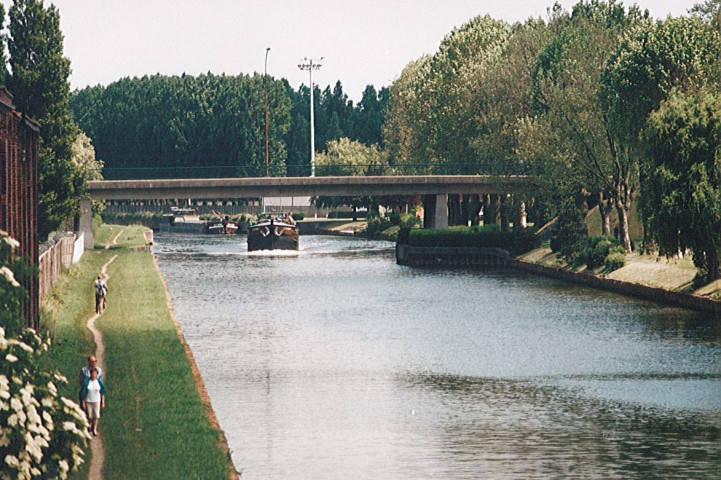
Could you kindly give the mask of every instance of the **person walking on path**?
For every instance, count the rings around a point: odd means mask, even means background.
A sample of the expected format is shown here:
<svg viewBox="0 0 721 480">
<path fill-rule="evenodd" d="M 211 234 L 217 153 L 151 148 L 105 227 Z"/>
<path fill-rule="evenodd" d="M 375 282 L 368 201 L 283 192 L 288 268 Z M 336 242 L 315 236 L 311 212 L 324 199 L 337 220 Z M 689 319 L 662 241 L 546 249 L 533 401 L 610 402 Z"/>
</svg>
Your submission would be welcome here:
<svg viewBox="0 0 721 480">
<path fill-rule="evenodd" d="M 99 274 L 94 283 L 95 295 L 95 310 L 97 314 L 101 313 L 103 309 L 105 309 L 107 305 L 106 296 L 108 291 L 108 287 L 106 283 Z"/>
<path fill-rule="evenodd" d="M 84 381 L 81 391 L 81 396 L 83 399 L 82 405 L 89 421 L 92 435 L 98 436 L 98 422 L 101 414 L 101 410 L 105 408 L 105 404 L 106 392 L 104 383 L 98 379 L 98 369 L 94 367 L 90 369 L 90 377 Z"/>
<path fill-rule="evenodd" d="M 92 333 L 96 346 L 95 354 L 88 357 L 88 375 L 90 375 L 90 368 L 94 367 L 98 369 L 98 378 L 104 382 L 102 370 L 96 364 L 104 364 L 104 358 L 105 346 L 102 334 L 95 326 L 95 321 L 99 319 L 100 314 L 96 313 L 87 320 L 87 328 Z M 91 443 L 91 456 L 88 475 L 88 480 L 103 480 L 102 470 L 105 462 L 105 451 L 102 436 L 98 434 Z M 111 278 L 107 274 L 107 267 L 118 257 L 115 255 L 104 264 L 101 269 L 101 275 L 107 279 Z M 117 238 L 121 235 L 122 231 L 113 239 L 113 244 L 116 244 Z M 80 404 L 83 405 L 83 398 L 80 398 Z M 97 422 L 95 422 L 95 427 L 97 430 Z M 95 361 L 91 366 L 91 360 Z M 108 244 L 105 249 L 109 248 Z M 85 382 L 85 378 L 81 384 Z"/>
<path fill-rule="evenodd" d="M 83 401 L 82 388 L 86 380 L 86 379 L 90 378 L 92 368 L 96 369 L 98 374 L 97 376 L 98 380 L 103 381 L 103 372 L 102 368 L 97 365 L 97 360 L 94 355 L 90 355 L 87 359 L 87 365 L 82 368 L 79 373 L 79 383 L 80 391 L 79 398 L 81 405 Z"/>
</svg>

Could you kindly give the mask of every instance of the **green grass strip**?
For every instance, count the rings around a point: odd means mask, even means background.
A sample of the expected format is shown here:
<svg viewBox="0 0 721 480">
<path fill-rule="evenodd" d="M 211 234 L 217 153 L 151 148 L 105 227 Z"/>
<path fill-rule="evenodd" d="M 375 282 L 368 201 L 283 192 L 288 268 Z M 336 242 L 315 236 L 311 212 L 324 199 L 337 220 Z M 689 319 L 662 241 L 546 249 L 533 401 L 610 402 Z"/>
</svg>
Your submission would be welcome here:
<svg viewBox="0 0 721 480">
<path fill-rule="evenodd" d="M 104 225 L 95 232 L 95 239 L 96 249 L 101 248 L 107 245 L 111 248 L 130 247 L 135 247 L 145 245 L 144 233 L 148 228 L 138 225 L 127 226 L 119 225 Z"/>
<path fill-rule="evenodd" d="M 96 350 L 93 339 L 85 324 L 94 311 L 94 301 L 93 282 L 102 267 L 111 257 L 111 253 L 104 250 L 86 251 L 80 262 L 66 271 L 43 301 L 43 311 L 41 319 L 42 329 L 48 331 L 52 337 L 52 345 L 45 358 L 46 366 L 57 370 L 68 378 L 68 384 L 59 388 L 61 395 L 77 401 L 78 390 L 77 377 L 79 369 L 85 365 L 87 356 Z M 85 456 L 85 462 L 79 471 L 70 476 L 70 480 L 87 479 L 90 459 L 89 447 Z"/>
<path fill-rule="evenodd" d="M 106 460 L 103 471 L 104 480 L 136 478 L 147 479 L 228 479 L 230 470 L 227 455 L 220 446 L 221 433 L 211 426 L 192 375 L 192 369 L 167 306 L 163 283 L 149 251 L 121 248 L 88 251 L 79 264 L 71 269 L 51 297 L 55 306 L 51 328 L 55 341 L 49 357 L 53 365 L 69 378 L 70 382 L 63 394 L 72 398 L 77 397 L 76 377 L 87 356 L 94 348 L 92 339 L 85 326 L 94 309 L 92 283 L 104 263 L 114 255 L 119 255 L 108 268 L 109 280 L 108 308 L 96 323 L 103 335 L 106 347 L 104 364 L 107 393 L 107 406 L 99 423 L 104 440 Z M 120 230 L 102 231 L 99 237 L 110 244 Z M 130 246 L 144 244 L 144 239 L 128 238 L 121 243 Z M 86 469 L 72 478 L 88 478 Z"/>
</svg>

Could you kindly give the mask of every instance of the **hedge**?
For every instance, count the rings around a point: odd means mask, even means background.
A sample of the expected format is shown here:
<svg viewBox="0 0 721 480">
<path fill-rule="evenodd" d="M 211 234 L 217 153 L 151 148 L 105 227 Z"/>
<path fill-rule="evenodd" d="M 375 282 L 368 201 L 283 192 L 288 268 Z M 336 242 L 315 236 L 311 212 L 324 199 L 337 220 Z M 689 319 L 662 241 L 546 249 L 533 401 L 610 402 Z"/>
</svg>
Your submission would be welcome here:
<svg viewBox="0 0 721 480">
<path fill-rule="evenodd" d="M 359 211 L 355 212 L 349 211 L 330 211 L 328 214 L 328 218 L 340 219 L 353 218 L 366 218 L 368 211 Z"/>
<path fill-rule="evenodd" d="M 411 229 L 403 228 L 399 233 L 398 242 L 413 246 L 436 247 L 492 247 L 504 249 L 513 255 L 518 255 L 539 247 L 541 243 L 541 238 L 535 234 L 535 229 L 515 229 L 504 232 L 494 226 L 486 227 L 453 227 L 446 229 Z"/>
</svg>

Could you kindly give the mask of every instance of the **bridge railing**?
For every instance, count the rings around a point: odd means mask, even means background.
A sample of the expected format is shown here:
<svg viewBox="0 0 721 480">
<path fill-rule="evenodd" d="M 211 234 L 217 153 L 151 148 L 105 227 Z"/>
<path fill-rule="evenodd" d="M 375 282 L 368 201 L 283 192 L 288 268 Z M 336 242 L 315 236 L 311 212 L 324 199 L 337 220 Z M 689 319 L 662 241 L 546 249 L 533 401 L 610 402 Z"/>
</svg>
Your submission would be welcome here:
<svg viewBox="0 0 721 480">
<path fill-rule="evenodd" d="M 497 165 L 470 163 L 428 164 L 401 164 L 392 166 L 372 164 L 316 165 L 316 176 L 351 176 L 360 174 L 368 176 L 431 175 L 457 175 L 524 174 L 517 168 L 508 168 L 500 172 Z M 245 166 L 188 166 L 166 167 L 107 167 L 102 170 L 103 177 L 107 180 L 148 179 L 203 178 L 239 178 L 266 177 L 266 165 L 247 165 Z M 280 171 L 277 166 L 270 169 L 270 176 L 280 177 L 287 176 L 297 177 L 310 176 L 310 165 L 288 165 Z"/>
</svg>

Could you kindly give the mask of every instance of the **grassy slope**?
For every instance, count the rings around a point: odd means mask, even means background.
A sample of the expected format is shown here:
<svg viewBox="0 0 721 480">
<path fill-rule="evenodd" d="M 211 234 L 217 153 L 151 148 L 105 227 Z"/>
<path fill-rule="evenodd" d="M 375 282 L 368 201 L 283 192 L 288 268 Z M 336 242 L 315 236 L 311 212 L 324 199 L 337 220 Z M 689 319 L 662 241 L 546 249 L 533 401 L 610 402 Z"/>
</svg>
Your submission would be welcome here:
<svg viewBox="0 0 721 480">
<path fill-rule="evenodd" d="M 692 261 L 690 256 L 680 259 L 670 259 L 658 257 L 654 255 L 640 255 L 636 253 L 631 253 L 626 256 L 626 266 L 607 274 L 601 271 L 599 273 L 611 279 L 649 286 L 677 292 L 690 293 L 711 298 L 721 298 L 721 281 L 717 281 L 698 290 L 693 291 L 692 283 L 697 270 Z M 567 268 L 567 264 L 550 250 L 547 245 L 520 256 L 518 260 L 554 267 Z M 599 209 L 593 208 L 586 219 L 590 237 L 601 234 Z M 630 215 L 629 222 L 630 235 L 633 239 L 640 240 L 643 236 L 642 226 L 638 214 L 634 208 Z M 617 215 L 614 209 L 611 214 L 611 225 L 617 225 Z"/>
<path fill-rule="evenodd" d="M 106 345 L 105 368 L 108 393 L 107 408 L 100 423 L 106 450 L 105 480 L 134 478 L 153 479 L 175 479 L 179 478 L 218 479 L 229 477 L 229 465 L 225 454 L 219 446 L 220 433 L 211 427 L 192 376 L 191 368 L 167 307 L 162 283 L 149 251 L 134 251 L 121 247 L 108 250 L 87 251 L 80 263 L 72 268 L 53 293 L 53 320 L 50 327 L 56 341 L 48 360 L 70 379 L 70 384 L 64 387 L 63 394 L 73 399 L 77 397 L 76 376 L 86 356 L 95 349 L 85 323 L 93 312 L 92 281 L 104 263 L 117 254 L 117 259 L 108 267 L 109 281 L 108 309 L 96 324 L 103 334 Z M 117 243 L 128 246 L 144 244 L 142 229 L 125 228 Z M 111 243 L 120 230 L 102 227 L 98 235 L 98 243 Z M 86 469 L 72 478 L 88 478 Z"/>
<path fill-rule="evenodd" d="M 643 227 L 640 216 L 637 210 L 634 206 L 629 213 L 629 234 L 632 239 L 639 240 L 643 238 Z M 597 206 L 588 213 L 586 220 L 588 228 L 589 236 L 594 236 L 601 235 L 601 229 L 600 214 Z M 613 232 L 613 228 L 618 225 L 618 215 L 616 210 L 614 207 L 609 214 L 611 229 Z"/>
<path fill-rule="evenodd" d="M 109 406 L 105 421 L 107 456 L 105 478 L 228 478 L 227 463 L 218 445 L 219 433 L 212 429 L 205 414 L 185 353 L 166 305 L 164 289 L 148 251 L 123 252 L 108 269 L 112 293 L 109 297 L 110 307 L 97 323 L 106 341 L 106 368 L 108 372 Z"/>
</svg>

